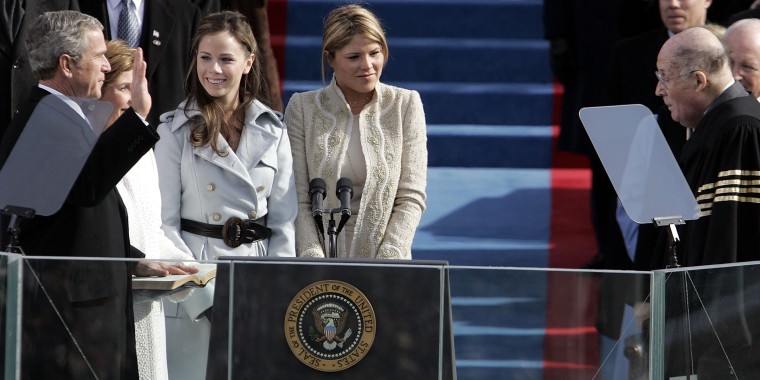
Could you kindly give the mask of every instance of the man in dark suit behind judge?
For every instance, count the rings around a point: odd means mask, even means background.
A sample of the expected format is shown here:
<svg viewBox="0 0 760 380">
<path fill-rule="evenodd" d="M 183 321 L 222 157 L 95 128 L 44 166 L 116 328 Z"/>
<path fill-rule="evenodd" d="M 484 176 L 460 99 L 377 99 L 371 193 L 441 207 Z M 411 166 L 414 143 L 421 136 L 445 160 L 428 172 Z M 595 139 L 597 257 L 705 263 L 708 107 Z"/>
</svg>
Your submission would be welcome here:
<svg viewBox="0 0 760 380">
<path fill-rule="evenodd" d="M 185 97 L 185 78 L 189 65 L 189 55 L 192 38 L 203 14 L 196 4 L 188 0 L 128 0 L 132 7 L 131 11 L 138 22 L 137 45 L 143 49 L 148 67 L 146 76 L 153 104 L 147 120 L 153 125 L 159 125 L 159 117 L 162 113 L 174 110 Z M 81 11 L 96 18 L 105 26 L 104 33 L 107 40 L 120 38 L 118 33 L 120 12 L 126 3 L 122 0 L 78 0 Z"/>
<path fill-rule="evenodd" d="M 662 130 L 676 158 L 687 133 L 676 123 L 671 120 L 668 112 L 662 112 L 663 102 L 652 90 L 658 81 L 655 76 L 657 55 L 662 46 L 670 37 L 690 27 L 706 25 L 708 8 L 712 5 L 712 0 L 687 0 L 683 1 L 659 0 L 659 8 L 663 26 L 653 30 L 619 42 L 612 49 L 608 74 L 606 103 L 611 105 L 628 104 L 642 104 L 656 114 Z M 647 270 L 656 234 L 653 225 L 644 225 L 638 227 L 637 236 L 633 239 L 635 252 L 627 253 L 626 249 L 620 249 L 620 244 L 615 244 L 613 249 L 604 252 L 606 267 L 610 269 L 632 269 Z M 617 197 L 608 181 L 604 191 L 608 195 L 607 206 L 608 223 L 618 225 L 616 217 Z"/>
<path fill-rule="evenodd" d="M 707 12 L 712 0 L 659 0 L 659 9 L 662 26 L 636 36 L 619 41 L 612 48 L 607 78 L 606 103 L 610 105 L 633 104 L 642 104 L 658 116 L 658 123 L 673 153 L 677 158 L 686 137 L 685 129 L 672 120 L 661 98 L 656 95 L 654 89 L 657 83 L 655 74 L 658 54 L 664 43 L 672 36 L 691 27 L 705 25 L 707 18 Z M 608 177 L 593 181 L 592 191 L 596 193 L 601 221 L 611 229 L 602 252 L 604 269 L 649 270 L 652 256 L 659 233 L 652 224 L 638 225 L 620 212 L 616 193 Z M 639 297 L 629 293 L 640 288 L 631 284 L 629 278 L 622 279 L 618 276 L 603 276 L 604 286 L 600 286 L 600 311 L 597 317 L 597 327 L 603 335 L 615 339 L 619 337 L 624 310 L 624 297 L 629 303 Z"/>
<path fill-rule="evenodd" d="M 25 267 L 21 345 L 21 367 L 23 379 L 77 379 L 90 378 L 113 379 L 137 379 L 131 292 L 131 265 L 98 261 L 83 262 L 52 260 L 35 260 L 29 263 L 39 277 L 39 284 Z M 114 186 L 123 176 L 158 140 L 158 134 L 144 120 L 151 103 L 145 82 L 145 63 L 139 50 L 135 55 L 135 79 L 132 84 L 132 107 L 98 137 L 91 153 L 60 209 L 50 216 L 36 216 L 20 223 L 19 242 L 26 254 L 37 256 L 62 256 L 107 257 L 121 259 L 141 256 L 129 243 L 126 211 Z M 27 43 L 30 65 L 39 82 L 13 119 L 0 144 L 0 169 L 6 161 L 40 101 L 49 95 L 95 99 L 99 98 L 104 75 L 111 68 L 104 55 L 106 48 L 101 24 L 95 19 L 75 11 L 45 12 L 30 25 Z M 63 110 L 79 123 L 86 123 L 77 105 L 63 105 Z M 32 156 L 44 161 L 47 152 L 37 152 Z M 161 270 L 142 274 L 166 274 Z M 63 128 L 63 125 L 50 125 L 49 128 Z M 137 264 L 136 269 L 146 270 L 145 266 Z"/>
</svg>

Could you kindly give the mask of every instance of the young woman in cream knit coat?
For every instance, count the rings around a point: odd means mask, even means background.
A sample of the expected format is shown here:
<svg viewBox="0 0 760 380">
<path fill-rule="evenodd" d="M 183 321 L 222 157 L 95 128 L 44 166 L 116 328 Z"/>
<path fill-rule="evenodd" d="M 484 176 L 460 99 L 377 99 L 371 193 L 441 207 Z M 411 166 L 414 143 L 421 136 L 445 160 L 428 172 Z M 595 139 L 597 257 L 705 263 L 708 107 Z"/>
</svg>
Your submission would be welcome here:
<svg viewBox="0 0 760 380">
<path fill-rule="evenodd" d="M 339 208 L 339 199 L 334 196 L 337 179 L 347 177 L 353 182 L 352 216 L 338 238 L 338 257 L 410 259 L 412 240 L 425 206 L 425 195 L 427 159 L 425 117 L 419 94 L 413 91 L 382 84 L 379 80 L 388 55 L 386 38 L 378 20 L 369 10 L 357 5 L 346 5 L 333 10 L 327 18 L 323 30 L 323 57 L 335 73 L 330 84 L 322 89 L 293 95 L 286 108 L 285 119 L 291 142 L 299 208 L 296 220 L 296 251 L 299 256 L 326 257 L 325 238 L 319 232 L 312 216 L 312 206 L 309 194 L 309 182 L 315 178 L 323 178 L 328 186 L 323 208 Z M 327 214 L 323 219 L 325 232 L 329 218 Z"/>
</svg>

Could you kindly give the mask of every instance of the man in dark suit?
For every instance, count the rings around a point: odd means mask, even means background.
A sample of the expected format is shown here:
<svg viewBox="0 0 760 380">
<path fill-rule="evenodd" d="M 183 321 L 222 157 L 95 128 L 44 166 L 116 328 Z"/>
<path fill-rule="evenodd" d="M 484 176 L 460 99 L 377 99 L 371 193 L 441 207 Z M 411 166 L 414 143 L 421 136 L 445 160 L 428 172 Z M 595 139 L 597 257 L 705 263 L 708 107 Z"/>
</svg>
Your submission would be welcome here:
<svg viewBox="0 0 760 380">
<path fill-rule="evenodd" d="M 24 45 L 29 25 L 35 20 L 37 16 L 47 11 L 66 10 L 76 10 L 76 0 L 50 0 L 46 1 L 28 0 L 5 0 L 0 9 L 0 59 L 0 74 L 3 78 L 0 82 L 4 84 L 0 94 L 0 138 L 4 132 L 19 104 L 27 99 L 30 89 L 37 82 L 33 75 L 27 59 L 27 51 Z"/>
<path fill-rule="evenodd" d="M 757 98 L 760 98 L 760 19 L 754 18 L 747 18 L 739 20 L 730 26 L 725 32 L 723 40 L 727 49 L 732 72 L 735 80 L 742 84 L 745 89 Z"/>
<path fill-rule="evenodd" d="M 176 109 L 177 105 L 185 98 L 185 78 L 190 62 L 189 57 L 192 39 L 203 14 L 196 4 L 188 0 L 142 0 L 140 7 L 135 8 L 136 16 L 141 27 L 138 36 L 138 45 L 145 53 L 145 59 L 148 65 L 146 77 L 148 81 L 149 91 L 153 99 L 153 104 L 147 120 L 157 127 L 160 114 Z M 105 26 L 104 33 L 107 40 L 119 38 L 117 33 L 119 14 L 124 3 L 119 0 L 79 0 L 79 5 L 82 12 L 96 18 Z"/>
<path fill-rule="evenodd" d="M 687 2 L 681 2 L 660 0 L 659 7 L 663 26 L 653 30 L 619 42 L 612 49 L 608 74 L 606 103 L 611 105 L 628 104 L 642 104 L 658 115 L 661 128 L 676 156 L 686 136 L 686 132 L 670 119 L 668 112 L 662 112 L 663 102 L 653 91 L 657 82 L 655 75 L 657 54 L 669 37 L 691 27 L 705 25 L 712 0 L 698 0 Z M 652 225 L 640 226 L 634 237 L 627 237 L 634 242 L 635 254 L 619 248 L 620 243 L 612 243 L 612 248 L 604 252 L 606 267 L 612 269 L 633 269 L 647 270 L 656 232 Z M 607 224 L 618 225 L 615 217 L 617 198 L 608 180 L 604 185 L 599 185 L 599 192 L 608 194 L 606 203 L 607 211 Z"/>
<path fill-rule="evenodd" d="M 76 10 L 76 0 L 50 0 L 46 1 L 30 0 L 5 0 L 0 8 L 0 79 L 0 83 L 4 83 L 0 88 L 0 137 L 1 139 L 19 104 L 27 99 L 30 90 L 36 82 L 28 62 L 27 53 L 24 43 L 29 25 L 39 15 L 47 11 L 64 10 L 71 9 Z M 8 223 L 8 218 L 0 214 L 0 251 L 3 251 L 7 244 L 6 231 L 1 227 Z"/>
<path fill-rule="evenodd" d="M 31 260 L 24 273 L 21 354 L 22 378 L 82 379 L 86 378 L 137 379 L 131 292 L 131 265 L 120 262 L 57 260 Z M 90 155 L 59 210 L 49 216 L 36 216 L 20 223 L 19 244 L 26 254 L 37 256 L 58 256 L 109 257 L 117 259 L 141 256 L 129 243 L 126 211 L 115 188 L 118 181 L 158 140 L 158 134 L 144 120 L 151 103 L 145 82 L 145 63 L 139 50 L 135 55 L 135 79 L 132 84 L 132 107 L 98 137 Z M 104 55 L 106 47 L 101 24 L 95 19 L 75 11 L 46 12 L 31 23 L 27 43 L 32 71 L 40 80 L 27 101 L 22 104 L 0 143 L 0 168 L 5 163 L 40 101 L 50 95 L 79 124 L 86 123 L 78 106 L 64 104 L 65 97 L 99 99 L 103 79 L 110 66 Z M 46 151 L 31 156 L 46 160 Z M 47 126 L 65 128 L 63 124 Z"/>
</svg>

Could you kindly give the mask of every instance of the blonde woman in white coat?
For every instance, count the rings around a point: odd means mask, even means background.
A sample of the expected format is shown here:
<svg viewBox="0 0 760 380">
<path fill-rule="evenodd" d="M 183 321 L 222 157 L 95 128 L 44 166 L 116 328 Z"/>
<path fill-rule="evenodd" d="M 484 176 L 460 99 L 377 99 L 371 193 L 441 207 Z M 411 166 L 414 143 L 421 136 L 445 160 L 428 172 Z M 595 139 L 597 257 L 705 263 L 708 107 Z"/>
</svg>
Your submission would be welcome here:
<svg viewBox="0 0 760 380">
<path fill-rule="evenodd" d="M 261 74 L 256 56 L 256 42 L 245 17 L 241 13 L 225 11 L 206 16 L 201 22 L 193 41 L 191 67 L 187 77 L 188 99 L 173 112 L 162 115 L 158 131 L 161 138 L 155 150 L 160 180 L 163 228 L 168 237 L 181 249 L 191 254 L 198 260 L 215 260 L 224 255 L 247 256 L 295 256 L 294 221 L 297 211 L 289 138 L 279 115 L 256 98 L 267 93 L 261 87 Z M 201 379 L 205 378 L 210 326 L 203 312 L 211 305 L 213 285 L 195 290 L 190 298 L 180 303 L 173 316 L 167 306 L 167 334 L 170 378 Z"/>
<path fill-rule="evenodd" d="M 309 185 L 313 178 L 324 178 L 327 186 L 324 208 L 339 207 L 339 199 L 334 196 L 337 179 L 347 177 L 353 182 L 352 216 L 338 238 L 337 257 L 410 259 L 412 240 L 425 206 L 427 157 L 425 116 L 418 92 L 381 84 L 379 80 L 388 56 L 388 46 L 381 26 L 375 15 L 359 5 L 346 5 L 333 10 L 327 18 L 323 30 L 323 54 L 334 73 L 331 83 L 323 89 L 293 95 L 286 108 L 285 118 L 291 139 L 299 207 L 296 223 L 298 256 L 326 257 L 325 238 L 319 232 L 312 215 Z M 327 232 L 327 217 L 322 218 Z"/>
</svg>

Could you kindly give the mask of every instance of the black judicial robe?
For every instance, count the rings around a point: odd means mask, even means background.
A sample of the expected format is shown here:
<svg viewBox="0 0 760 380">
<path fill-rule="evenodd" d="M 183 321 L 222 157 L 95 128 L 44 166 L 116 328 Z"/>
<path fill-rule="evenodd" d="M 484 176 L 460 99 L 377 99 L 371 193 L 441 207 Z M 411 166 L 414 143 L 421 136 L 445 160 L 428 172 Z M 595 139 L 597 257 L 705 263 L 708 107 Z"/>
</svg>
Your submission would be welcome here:
<svg viewBox="0 0 760 380">
<path fill-rule="evenodd" d="M 697 199 L 701 213 L 701 217 L 680 227 L 679 265 L 688 267 L 760 260 L 760 103 L 736 83 L 713 102 L 690 138 L 683 146 L 679 162 L 689 185 Z M 706 269 L 691 271 L 687 279 L 679 272 L 669 278 L 666 288 L 666 376 L 681 376 L 688 373 L 690 366 L 685 347 L 691 347 L 698 378 L 734 378 L 732 372 L 740 378 L 760 378 L 760 296 L 760 268 L 748 267 L 736 267 L 727 269 Z M 665 244 L 659 244 L 657 268 L 664 267 L 667 259 Z M 689 295 L 689 304 L 684 303 L 684 295 Z M 688 335 L 692 341 L 683 338 Z"/>
<path fill-rule="evenodd" d="M 760 259 L 760 180 L 760 103 L 736 83 L 717 99 L 709 109 L 689 140 L 684 144 L 679 161 L 688 183 L 698 201 L 702 216 L 694 221 L 687 222 L 682 238 L 684 248 L 681 263 L 690 266 L 752 261 Z"/>
<path fill-rule="evenodd" d="M 42 256 L 128 258 L 138 253 L 129 244 L 127 212 L 114 186 L 126 173 L 159 139 L 155 130 L 141 121 L 133 110 L 129 109 L 108 129 L 99 136 L 87 161 L 59 211 L 49 216 L 38 216 L 20 223 L 20 244 L 27 255 Z M 129 266 L 122 263 L 84 261 L 32 260 L 32 265 L 99 379 L 138 379 L 131 292 L 131 274 Z M 95 379 L 48 300 L 29 271 L 24 266 L 24 273 L 21 357 L 22 379 Z M 0 166 L 5 162 L 37 105 L 49 92 L 35 86 L 27 103 L 22 104 L 0 143 Z M 46 160 L 47 152 L 38 152 L 37 157 Z"/>
</svg>

